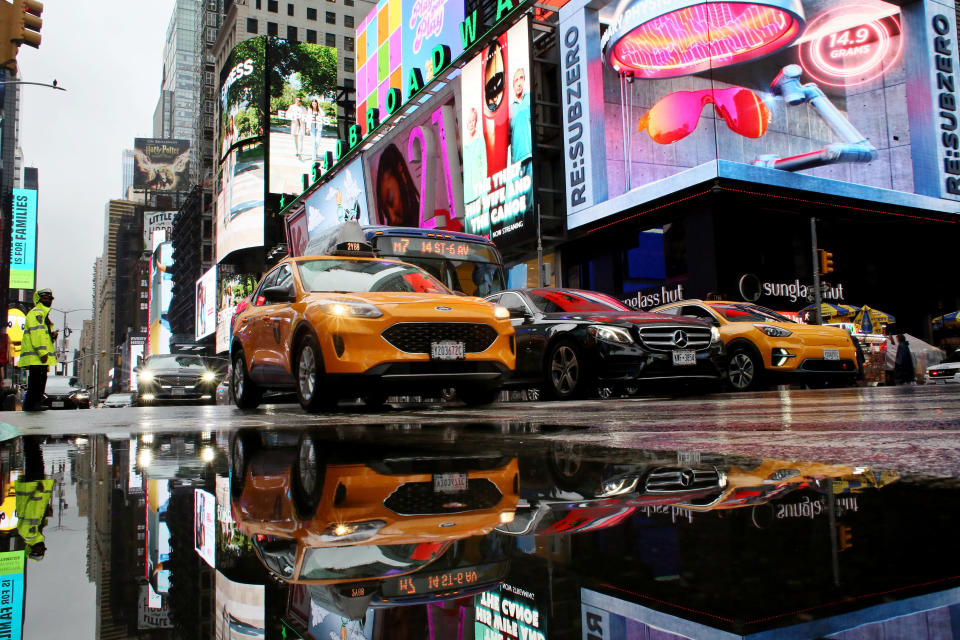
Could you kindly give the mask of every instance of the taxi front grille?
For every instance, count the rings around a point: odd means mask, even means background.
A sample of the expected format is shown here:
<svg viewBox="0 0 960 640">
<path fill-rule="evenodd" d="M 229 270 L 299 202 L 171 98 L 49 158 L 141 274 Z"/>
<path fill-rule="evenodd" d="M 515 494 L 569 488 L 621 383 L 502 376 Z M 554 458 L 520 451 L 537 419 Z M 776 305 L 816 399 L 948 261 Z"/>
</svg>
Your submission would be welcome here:
<svg viewBox="0 0 960 640">
<path fill-rule="evenodd" d="M 669 352 L 680 349 L 699 351 L 708 348 L 711 342 L 711 332 L 709 327 L 679 326 L 657 326 L 655 327 L 639 327 L 639 333 L 641 344 L 652 351 Z"/>
<path fill-rule="evenodd" d="M 497 331 L 492 326 L 480 323 L 411 323 L 397 323 L 382 332 L 382 337 L 393 346 L 401 351 L 409 353 L 430 353 L 431 342 L 447 341 L 464 342 L 466 353 L 479 353 L 490 347 L 497 338 Z"/>
<path fill-rule="evenodd" d="M 456 513 L 494 508 L 500 501 L 503 495 L 493 482 L 485 478 L 470 478 L 466 491 L 454 493 L 436 493 L 432 482 L 405 483 L 396 489 L 384 502 L 384 506 L 398 515 L 423 515 Z"/>
</svg>

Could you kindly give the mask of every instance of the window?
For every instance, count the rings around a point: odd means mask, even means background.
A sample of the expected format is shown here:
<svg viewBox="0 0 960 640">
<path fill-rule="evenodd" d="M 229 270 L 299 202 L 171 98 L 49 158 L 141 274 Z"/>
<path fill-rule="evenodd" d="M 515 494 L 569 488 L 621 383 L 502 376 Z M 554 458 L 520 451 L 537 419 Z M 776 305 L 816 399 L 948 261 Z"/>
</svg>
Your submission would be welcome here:
<svg viewBox="0 0 960 640">
<path fill-rule="evenodd" d="M 345 15 L 344 18 L 344 25 L 349 28 L 354 28 L 354 17 L 351 15 Z"/>
<path fill-rule="evenodd" d="M 143 310 L 147 310 L 148 308 L 148 304 L 146 303 L 141 303 L 140 305 L 140 309 Z"/>
<path fill-rule="evenodd" d="M 345 88 L 349 89 L 353 89 L 355 85 L 354 84 L 354 80 L 350 78 L 346 78 L 343 80 L 344 86 Z"/>
<path fill-rule="evenodd" d="M 336 14 L 328 10 L 325 15 L 325 19 L 327 24 L 336 25 Z"/>
<path fill-rule="evenodd" d="M 284 286 L 292 290 L 293 282 L 292 272 L 289 266 L 285 264 L 280 267 L 275 287 L 276 286 Z"/>
<path fill-rule="evenodd" d="M 148 297 L 148 292 L 146 291 L 141 291 L 141 293 L 140 297 L 143 299 L 149 298 Z"/>
<path fill-rule="evenodd" d="M 216 12 L 217 10 L 217 0 L 208 0 L 207 5 L 208 10 L 211 11 Z"/>
<path fill-rule="evenodd" d="M 277 36 L 278 34 L 278 24 L 271 22 L 267 22 L 267 31 L 268 35 Z"/>
<path fill-rule="evenodd" d="M 317 30 L 307 29 L 306 32 L 306 42 L 316 44 L 317 42 Z"/>
<path fill-rule="evenodd" d="M 211 113 L 211 115 L 214 111 L 214 106 L 213 101 L 209 100 L 208 100 L 204 102 L 204 112 L 207 113 Z"/>
<path fill-rule="evenodd" d="M 355 43 L 354 38 L 349 36 L 344 36 L 344 47 L 345 51 L 350 52 L 354 52 Z"/>
<path fill-rule="evenodd" d="M 216 41 L 217 37 L 217 29 L 214 27 L 208 27 L 206 34 L 206 39 L 208 43 L 212 43 Z"/>
<path fill-rule="evenodd" d="M 255 7 L 257 10 L 261 10 L 262 8 L 262 4 L 261 0 L 255 0 Z"/>
<path fill-rule="evenodd" d="M 256 292 L 253 296 L 254 304 L 256 306 L 262 306 L 268 302 L 263 298 L 262 293 L 263 289 L 273 286 L 276 282 L 278 271 L 274 270 L 264 277 L 264 278 Z"/>
<path fill-rule="evenodd" d="M 268 0 L 268 11 L 273 13 L 277 13 L 278 11 L 278 0 Z"/>
<path fill-rule="evenodd" d="M 354 0 L 344 0 L 344 5 L 348 7 L 353 7 L 354 5 Z"/>
<path fill-rule="evenodd" d="M 313 21 L 317 20 L 317 12 L 316 8 L 308 7 L 306 13 L 307 20 L 313 20 Z"/>
<path fill-rule="evenodd" d="M 210 71 L 204 72 L 204 83 L 210 85 L 214 84 L 214 73 Z M 257 33 L 257 21 L 253 19 L 253 29 L 252 33 Z M 248 32 L 250 27 L 250 22 L 248 19 Z"/>
<path fill-rule="evenodd" d="M 344 63 L 343 67 L 345 72 L 354 72 L 354 58 L 348 57 L 344 57 Z"/>
<path fill-rule="evenodd" d="M 143 287 L 147 287 L 148 285 L 148 281 L 146 280 L 141 280 L 141 286 Z"/>
<path fill-rule="evenodd" d="M 325 36 L 325 45 L 331 47 L 336 47 L 336 35 L 328 32 Z"/>
<path fill-rule="evenodd" d="M 258 34 L 258 20 L 254 18 L 247 18 L 247 32 L 253 34 Z"/>
<path fill-rule="evenodd" d="M 679 315 L 684 316 L 705 319 L 711 321 L 715 320 L 714 316 L 708 311 L 702 307 L 695 305 L 685 305 L 680 308 Z"/>
<path fill-rule="evenodd" d="M 287 7 L 287 12 L 288 16 L 294 16 L 295 14 L 294 4 L 288 4 Z"/>
<path fill-rule="evenodd" d="M 287 26 L 287 32 L 286 39 L 291 42 L 298 42 L 298 31 L 297 27 L 293 26 Z"/>
<path fill-rule="evenodd" d="M 531 311 L 519 295 L 515 293 L 505 293 L 500 298 L 499 303 L 511 311 L 511 317 L 523 317 L 532 315 Z"/>
</svg>

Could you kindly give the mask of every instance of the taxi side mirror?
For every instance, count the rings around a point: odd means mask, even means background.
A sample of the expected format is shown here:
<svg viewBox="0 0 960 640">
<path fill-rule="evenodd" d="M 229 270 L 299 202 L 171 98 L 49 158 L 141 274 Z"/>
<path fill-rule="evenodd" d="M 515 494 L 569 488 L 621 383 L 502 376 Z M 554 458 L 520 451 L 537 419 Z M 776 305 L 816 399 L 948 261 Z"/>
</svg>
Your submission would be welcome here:
<svg viewBox="0 0 960 640">
<path fill-rule="evenodd" d="M 271 286 L 263 289 L 260 294 L 266 301 L 276 303 L 291 302 L 295 301 L 295 297 L 290 289 L 285 286 Z"/>
</svg>

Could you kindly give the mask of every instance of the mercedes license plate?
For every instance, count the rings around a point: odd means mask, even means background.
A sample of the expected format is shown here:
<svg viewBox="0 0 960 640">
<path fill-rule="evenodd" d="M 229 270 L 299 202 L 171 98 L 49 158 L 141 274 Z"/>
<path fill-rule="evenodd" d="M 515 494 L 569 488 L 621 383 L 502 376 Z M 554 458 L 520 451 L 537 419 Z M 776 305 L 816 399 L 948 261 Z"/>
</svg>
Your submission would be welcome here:
<svg viewBox="0 0 960 640">
<path fill-rule="evenodd" d="M 839 353 L 839 349 L 824 349 L 824 360 L 840 360 Z"/>
<path fill-rule="evenodd" d="M 465 357 L 465 343 L 458 341 L 440 341 L 436 342 L 431 342 L 431 359 L 440 360 L 463 360 Z"/>
<path fill-rule="evenodd" d="M 185 396 L 186 394 L 186 389 L 184 388 L 172 388 L 171 392 L 173 396 Z"/>
<path fill-rule="evenodd" d="M 64 407 L 64 402 L 62 401 L 51 401 L 51 406 L 55 408 L 60 408 Z"/>
<path fill-rule="evenodd" d="M 434 493 L 456 493 L 466 491 L 468 487 L 468 476 L 464 473 L 443 473 L 433 475 L 433 485 Z"/>
<path fill-rule="evenodd" d="M 674 365 L 683 366 L 696 365 L 696 355 L 694 351 L 690 350 L 678 350 L 672 352 L 672 361 Z"/>
</svg>

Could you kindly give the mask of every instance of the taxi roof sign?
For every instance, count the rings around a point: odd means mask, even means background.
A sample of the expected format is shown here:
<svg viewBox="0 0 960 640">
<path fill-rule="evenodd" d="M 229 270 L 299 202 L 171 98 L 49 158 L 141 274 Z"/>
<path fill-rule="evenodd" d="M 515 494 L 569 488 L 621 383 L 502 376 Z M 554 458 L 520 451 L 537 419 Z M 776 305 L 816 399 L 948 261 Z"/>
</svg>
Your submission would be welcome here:
<svg viewBox="0 0 960 640">
<path fill-rule="evenodd" d="M 373 254 L 374 250 L 367 242 L 363 229 L 357 221 L 351 220 L 330 228 L 310 239 L 304 252 L 304 256 L 341 255 L 354 255 L 358 252 Z M 361 245 L 352 247 L 348 245 Z M 349 253 L 339 253 L 345 251 Z"/>
</svg>

